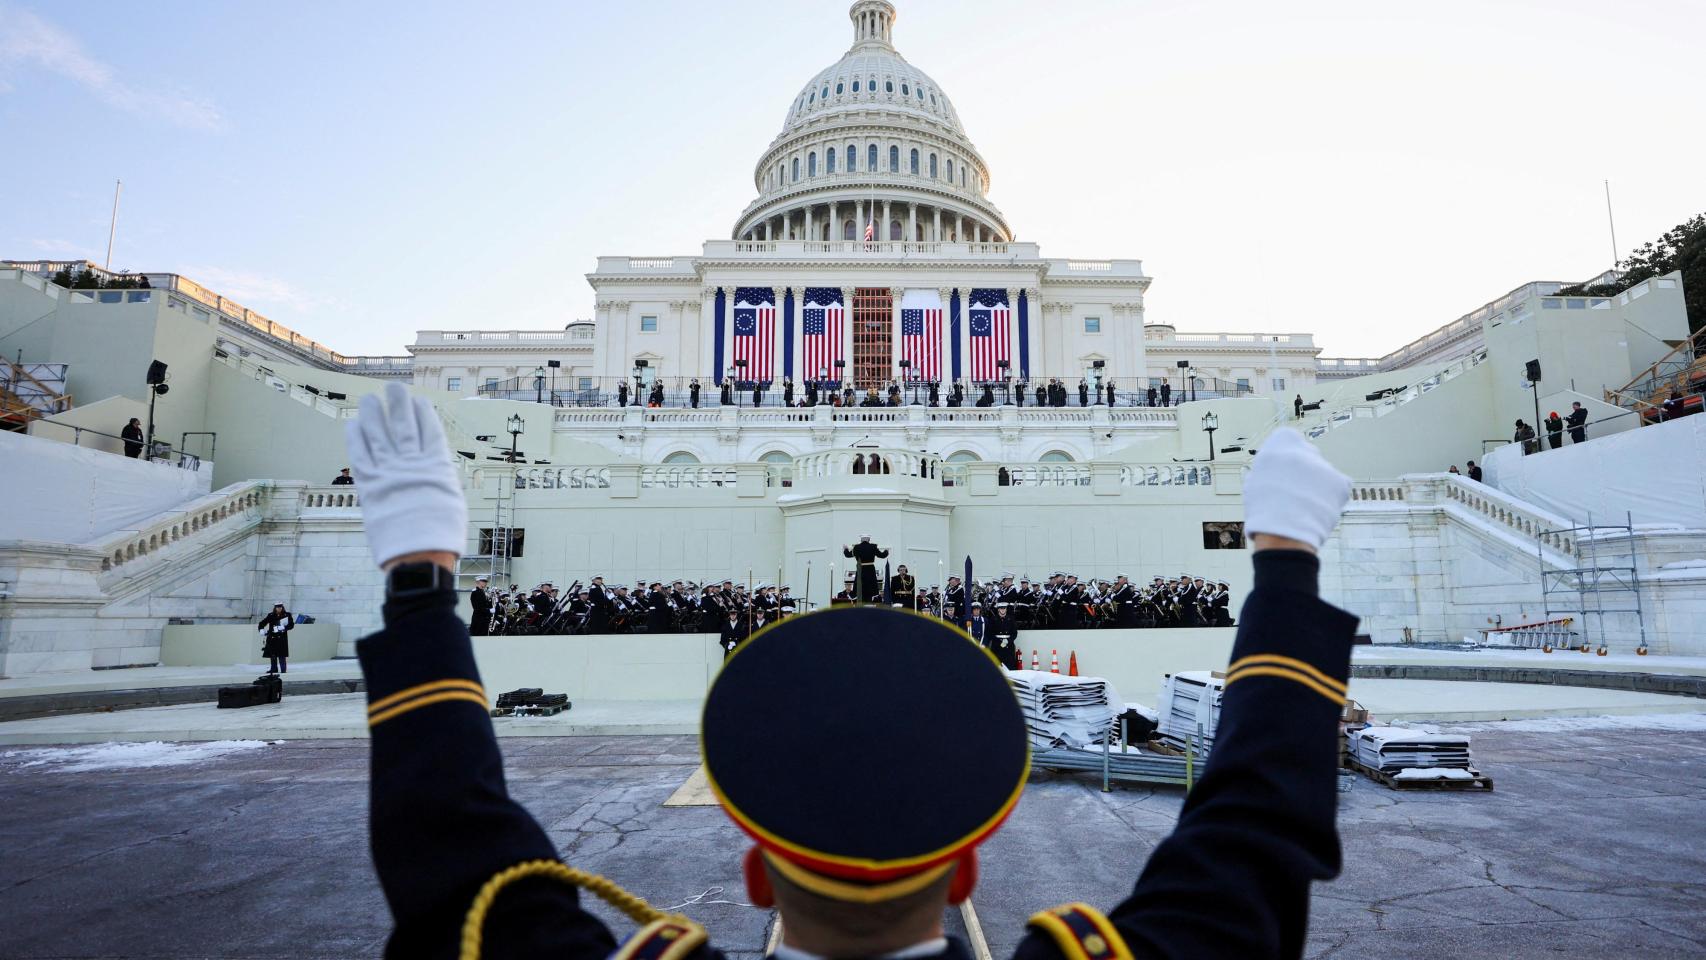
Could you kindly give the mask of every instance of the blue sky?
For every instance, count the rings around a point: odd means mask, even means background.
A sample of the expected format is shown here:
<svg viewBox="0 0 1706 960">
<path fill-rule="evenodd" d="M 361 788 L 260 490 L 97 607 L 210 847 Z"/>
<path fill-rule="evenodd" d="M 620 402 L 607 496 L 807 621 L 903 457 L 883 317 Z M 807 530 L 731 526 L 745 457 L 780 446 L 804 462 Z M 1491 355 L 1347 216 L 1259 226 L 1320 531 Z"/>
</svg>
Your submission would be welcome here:
<svg viewBox="0 0 1706 960">
<path fill-rule="evenodd" d="M 751 169 L 801 86 L 851 42 L 845 2 L 452 5 L 447 3 L 0 3 L 0 258 L 103 257 L 114 178 L 125 180 L 114 268 L 179 271 L 346 353 L 399 353 L 417 328 L 551 328 L 592 313 L 585 275 L 599 254 L 694 254 L 706 237 L 723 237 L 754 192 Z M 1329 355 L 1377 355 L 1530 279 L 1578 279 L 1610 261 L 1602 180 L 1611 179 L 1623 251 L 1706 208 L 1706 129 L 1696 120 L 1706 79 L 1706 5 L 1689 2 L 1449 2 L 1403 7 L 1362 3 L 897 0 L 896 46 L 947 90 L 994 175 L 992 193 L 1019 235 L 1052 256 L 1141 258 L 1154 278 L 1147 315 L 1195 331 L 1315 332 Z"/>
</svg>

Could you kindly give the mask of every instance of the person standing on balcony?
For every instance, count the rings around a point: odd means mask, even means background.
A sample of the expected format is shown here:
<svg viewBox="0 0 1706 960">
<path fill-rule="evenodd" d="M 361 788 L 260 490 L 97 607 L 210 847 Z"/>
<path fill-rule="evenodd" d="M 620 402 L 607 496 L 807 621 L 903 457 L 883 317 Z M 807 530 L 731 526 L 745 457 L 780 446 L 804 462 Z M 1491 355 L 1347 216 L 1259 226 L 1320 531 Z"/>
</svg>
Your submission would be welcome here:
<svg viewBox="0 0 1706 960">
<path fill-rule="evenodd" d="M 726 379 L 722 382 L 720 394 L 720 404 L 725 406 L 734 404 L 732 381 Z"/>
<path fill-rule="evenodd" d="M 1563 437 L 1564 421 L 1556 411 L 1551 411 L 1544 422 L 1547 433 L 1547 440 L 1551 449 L 1559 449 L 1563 444 Z"/>
<path fill-rule="evenodd" d="M 1525 455 L 1538 452 L 1538 445 L 1535 430 L 1519 418 L 1515 422 L 1515 428 L 1513 434 L 1513 442 L 1522 444 L 1523 451 Z"/>
<path fill-rule="evenodd" d="M 1566 419 L 1569 429 L 1572 444 L 1580 444 L 1586 441 L 1585 429 L 1588 413 L 1580 402 L 1573 402 L 1572 411 Z"/>
<path fill-rule="evenodd" d="M 1468 479 L 1475 482 L 1481 482 L 1483 474 L 1481 467 L 1477 465 L 1475 461 L 1470 460 L 1466 463 Z"/>
<path fill-rule="evenodd" d="M 121 431 L 121 435 L 124 441 L 124 453 L 127 458 L 138 458 L 142 452 L 145 440 L 144 432 L 139 419 L 133 417 Z"/>
<path fill-rule="evenodd" d="M 617 393 L 619 407 L 626 407 L 628 398 L 628 386 L 625 378 L 619 382 Z"/>
<path fill-rule="evenodd" d="M 262 656 L 269 658 L 270 664 L 268 674 L 281 674 L 287 672 L 287 659 L 289 655 L 288 633 L 293 627 L 293 618 L 283 602 L 275 602 L 272 609 L 258 624 L 258 629 L 264 633 Z"/>
<path fill-rule="evenodd" d="M 1106 384 L 1107 406 L 1111 408 L 1116 405 L 1116 393 L 1113 379 L 1109 379 Z"/>
<path fill-rule="evenodd" d="M 340 474 L 331 481 L 331 485 L 353 485 L 354 481 L 349 468 L 345 467 L 340 472 Z"/>
<path fill-rule="evenodd" d="M 1145 397 L 1149 407 L 1156 407 L 1158 395 L 1155 387 L 1152 385 L 1147 388 Z"/>
<path fill-rule="evenodd" d="M 932 407 L 936 407 L 940 405 L 940 385 L 939 381 L 933 381 L 929 384 L 928 391 L 928 404 Z"/>
<path fill-rule="evenodd" d="M 1304 403 L 1299 393 L 1294 399 L 1294 419 L 1301 419 Z"/>
<path fill-rule="evenodd" d="M 1081 408 L 1087 408 L 1089 404 L 1089 389 L 1085 380 L 1081 379 L 1078 388 L 1078 397 Z"/>
<path fill-rule="evenodd" d="M 691 382 L 689 388 L 690 406 L 696 410 L 699 406 L 699 402 L 701 389 L 701 385 L 695 377 Z"/>
<path fill-rule="evenodd" d="M 1034 404 L 1038 407 L 1043 407 L 1048 404 L 1047 393 L 1043 384 L 1039 384 L 1035 389 L 1034 394 Z"/>
<path fill-rule="evenodd" d="M 785 377 L 783 383 L 783 403 L 784 407 L 794 407 L 794 385 L 790 377 Z"/>
</svg>

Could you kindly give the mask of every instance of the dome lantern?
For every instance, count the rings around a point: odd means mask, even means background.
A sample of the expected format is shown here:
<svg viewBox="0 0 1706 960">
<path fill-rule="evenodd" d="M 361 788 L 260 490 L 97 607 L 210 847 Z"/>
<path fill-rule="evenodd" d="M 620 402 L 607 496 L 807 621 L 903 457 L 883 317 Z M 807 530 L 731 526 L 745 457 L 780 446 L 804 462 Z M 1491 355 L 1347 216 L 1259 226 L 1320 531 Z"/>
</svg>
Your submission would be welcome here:
<svg viewBox="0 0 1706 960">
<path fill-rule="evenodd" d="M 849 15 L 855 26 L 855 46 L 863 44 L 875 44 L 892 48 L 892 27 L 896 14 L 895 8 L 886 0 L 859 0 L 850 8 Z"/>
</svg>

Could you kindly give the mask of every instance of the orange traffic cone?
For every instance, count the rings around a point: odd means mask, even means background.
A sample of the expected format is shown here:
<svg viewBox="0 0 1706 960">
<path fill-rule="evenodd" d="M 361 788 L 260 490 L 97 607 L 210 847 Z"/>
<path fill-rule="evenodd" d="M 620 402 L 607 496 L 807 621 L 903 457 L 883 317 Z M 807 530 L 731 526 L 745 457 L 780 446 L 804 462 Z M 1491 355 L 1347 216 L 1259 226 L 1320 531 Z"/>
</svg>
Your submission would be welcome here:
<svg viewBox="0 0 1706 960">
<path fill-rule="evenodd" d="M 1057 650 L 1051 650 L 1051 665 L 1050 672 L 1057 675 L 1060 673 Z"/>
<path fill-rule="evenodd" d="M 1031 670 L 1035 671 L 1040 669 L 1040 662 L 1037 649 L 1033 649 L 1033 654 L 1031 664 Z"/>
<path fill-rule="evenodd" d="M 1070 653 L 1068 675 L 1075 677 L 1079 675 L 1075 650 Z"/>
</svg>

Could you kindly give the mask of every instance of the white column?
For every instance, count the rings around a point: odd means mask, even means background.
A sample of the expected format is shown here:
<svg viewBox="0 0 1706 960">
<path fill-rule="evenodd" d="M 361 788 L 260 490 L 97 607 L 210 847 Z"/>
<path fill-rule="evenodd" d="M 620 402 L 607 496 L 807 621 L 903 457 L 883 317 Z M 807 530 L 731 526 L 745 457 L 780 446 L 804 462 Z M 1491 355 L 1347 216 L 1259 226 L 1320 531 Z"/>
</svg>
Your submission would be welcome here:
<svg viewBox="0 0 1706 960">
<path fill-rule="evenodd" d="M 853 311 L 854 286 L 843 286 L 841 290 L 844 312 L 842 356 L 847 364 L 841 375 L 841 380 L 844 387 L 851 383 L 854 374 L 853 357 L 853 332 L 854 328 Z M 832 369 L 831 378 L 837 377 Z"/>
<path fill-rule="evenodd" d="M 841 240 L 841 218 L 838 201 L 832 201 L 829 205 L 830 240 Z"/>
<path fill-rule="evenodd" d="M 804 209 L 804 233 L 805 239 L 809 241 L 817 239 L 813 228 L 812 205 L 808 204 Z"/>
<path fill-rule="evenodd" d="M 892 204 L 890 200 L 885 199 L 883 202 L 883 219 L 877 239 L 888 240 L 891 220 L 892 216 Z"/>
<path fill-rule="evenodd" d="M 907 210 L 908 220 L 904 239 L 909 242 L 914 241 L 916 237 L 917 221 L 917 203 L 908 201 L 907 204 Z"/>
<path fill-rule="evenodd" d="M 941 214 L 942 212 L 940 207 L 932 207 L 933 224 L 931 240 L 939 242 L 942 238 L 942 221 Z"/>
<path fill-rule="evenodd" d="M 891 376 L 897 376 L 900 372 L 898 366 L 901 355 L 901 327 L 900 314 L 901 302 L 904 291 L 902 287 L 891 287 L 890 291 L 891 297 L 891 351 L 890 364 Z M 905 383 L 901 381 L 901 386 L 905 391 Z M 904 402 L 909 397 L 902 397 Z"/>
</svg>

